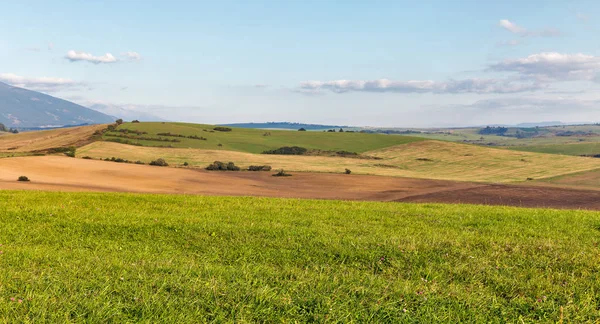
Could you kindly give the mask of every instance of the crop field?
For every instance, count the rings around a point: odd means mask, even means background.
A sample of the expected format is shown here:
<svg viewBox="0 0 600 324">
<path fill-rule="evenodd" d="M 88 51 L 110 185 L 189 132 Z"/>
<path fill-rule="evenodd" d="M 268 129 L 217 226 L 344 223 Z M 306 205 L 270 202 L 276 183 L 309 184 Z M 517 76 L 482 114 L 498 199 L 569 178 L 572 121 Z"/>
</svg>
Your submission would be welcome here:
<svg viewBox="0 0 600 324">
<path fill-rule="evenodd" d="M 460 205 L 408 204 L 244 198 L 116 194 L 21 192 L 0 191 L 0 251 L 0 318 L 7 322 L 138 322 L 206 322 L 210 321 L 267 322 L 494 322 L 579 322 L 599 320 L 600 256 L 598 248 L 600 220 L 599 212 L 565 211 Z"/>
<path fill-rule="evenodd" d="M 176 123 L 142 122 L 144 123 L 127 123 L 120 125 L 115 132 L 107 132 L 104 136 L 104 140 L 127 140 L 133 143 L 145 146 L 169 146 L 177 148 L 195 148 L 215 150 L 219 149 L 253 153 L 259 153 L 284 146 L 297 146 L 314 149 L 337 151 L 347 151 L 359 153 L 395 145 L 403 144 L 423 140 L 419 138 L 406 136 L 393 136 L 378 134 L 347 133 L 307 132 L 236 128 L 228 132 L 214 131 L 215 125 Z M 159 141 L 136 139 L 137 138 L 159 138 L 180 141 L 176 142 Z M 122 133 L 117 130 L 133 130 L 147 133 L 138 135 L 130 133 Z M 183 135 L 181 137 L 158 135 L 160 133 L 170 133 L 174 135 Z M 206 140 L 187 138 L 187 136 L 193 136 L 205 138 Z M 129 136 L 132 138 L 118 137 L 114 136 Z"/>
<path fill-rule="evenodd" d="M 484 135 L 478 133 L 481 128 L 465 128 L 425 130 L 427 133 L 415 134 L 415 136 L 432 139 L 456 142 L 467 142 L 479 145 L 490 146 L 513 147 L 516 149 L 527 150 L 529 146 L 563 145 L 585 143 L 589 144 L 600 143 L 600 126 L 596 125 L 583 125 L 579 126 L 558 126 L 534 128 L 519 128 L 528 131 L 537 131 L 539 135 L 532 137 L 518 138 L 514 136 L 518 128 L 509 128 L 507 134 L 513 136 Z M 560 136 L 556 134 L 570 132 L 574 133 L 569 136 Z M 554 153 L 551 150 L 543 153 Z"/>
<path fill-rule="evenodd" d="M 89 138 L 93 135 L 95 131 L 105 128 L 107 125 L 95 125 L 91 126 L 86 126 L 40 131 L 24 132 L 17 134 L 8 134 L 0 136 L 0 152 L 7 153 L 19 153 L 45 150 L 50 148 L 72 146 L 77 146 L 90 142 Z"/>
<path fill-rule="evenodd" d="M 528 178 L 538 179 L 600 168 L 600 159 L 521 152 L 439 141 L 420 141 L 366 152 L 366 156 L 376 157 L 380 159 L 364 159 L 337 157 L 253 154 L 232 151 L 143 147 L 106 142 L 96 142 L 78 149 L 78 157 L 87 156 L 95 158 L 103 158 L 118 157 L 130 160 L 150 161 L 160 157 L 175 165 L 180 165 L 187 161 L 193 167 L 204 167 L 216 160 L 234 162 L 242 167 L 267 164 L 276 169 L 284 169 L 290 171 L 302 171 L 342 173 L 346 167 L 358 174 L 366 174 L 466 181 L 493 182 L 507 182 L 524 181 Z"/>
<path fill-rule="evenodd" d="M 600 154 L 600 142 L 595 142 L 593 143 L 583 143 L 561 144 L 535 145 L 510 147 L 510 149 L 514 150 L 532 152 L 555 154 L 573 155 L 575 156 L 586 155 L 591 156 Z"/>
</svg>

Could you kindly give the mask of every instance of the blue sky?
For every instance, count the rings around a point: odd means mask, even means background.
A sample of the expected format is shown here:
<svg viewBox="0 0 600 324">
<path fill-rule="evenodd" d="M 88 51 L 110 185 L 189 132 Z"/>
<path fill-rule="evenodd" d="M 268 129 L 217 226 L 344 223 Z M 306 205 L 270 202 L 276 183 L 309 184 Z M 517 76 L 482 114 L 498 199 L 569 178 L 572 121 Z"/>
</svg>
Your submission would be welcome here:
<svg viewBox="0 0 600 324">
<path fill-rule="evenodd" d="M 0 14 L 0 81 L 44 92 L 85 105 L 100 104 L 153 114 L 166 119 L 205 123 L 283 121 L 374 126 L 450 126 L 559 120 L 569 122 L 600 121 L 600 3 L 595 1 L 191 1 L 29 1 L 2 2 Z"/>
</svg>

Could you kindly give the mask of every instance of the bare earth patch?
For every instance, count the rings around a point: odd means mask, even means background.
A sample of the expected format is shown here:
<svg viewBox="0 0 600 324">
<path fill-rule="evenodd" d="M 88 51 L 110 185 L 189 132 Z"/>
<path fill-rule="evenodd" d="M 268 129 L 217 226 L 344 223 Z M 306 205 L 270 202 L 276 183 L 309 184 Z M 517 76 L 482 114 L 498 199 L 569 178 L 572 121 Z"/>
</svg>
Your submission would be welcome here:
<svg viewBox="0 0 600 324">
<path fill-rule="evenodd" d="M 243 172 L 211 171 L 176 168 L 169 168 L 79 159 L 55 156 L 0 158 L 0 189 L 46 190 L 61 191 L 101 191 L 246 196 L 255 196 L 355 200 L 427 202 L 461 203 L 580 209 L 591 209 L 600 210 L 600 191 L 513 185 L 496 185 L 438 180 L 375 176 L 295 172 L 292 177 L 273 177 L 271 172 Z M 16 181 L 20 175 L 26 175 L 32 182 L 25 183 Z"/>
</svg>

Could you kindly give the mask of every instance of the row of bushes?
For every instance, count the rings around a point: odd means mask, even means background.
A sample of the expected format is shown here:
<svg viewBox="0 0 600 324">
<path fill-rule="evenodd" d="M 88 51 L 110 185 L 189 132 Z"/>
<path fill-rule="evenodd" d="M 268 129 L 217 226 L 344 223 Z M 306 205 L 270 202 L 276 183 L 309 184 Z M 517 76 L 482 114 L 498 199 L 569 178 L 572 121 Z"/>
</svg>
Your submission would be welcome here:
<svg viewBox="0 0 600 324">
<path fill-rule="evenodd" d="M 162 136 L 176 137 L 183 138 L 193 139 L 202 140 L 206 140 L 208 139 L 201 136 L 193 135 L 186 136 L 186 135 L 179 134 L 175 134 L 168 132 L 164 133 L 157 133 L 157 135 Z"/>
<path fill-rule="evenodd" d="M 230 171 L 238 171 L 241 169 L 232 162 L 224 163 L 220 161 L 216 161 L 206 167 L 206 170 L 211 170 Z"/>
<path fill-rule="evenodd" d="M 106 136 L 110 137 L 123 138 L 141 140 L 151 141 L 170 142 L 176 143 L 177 142 L 181 142 L 181 140 L 177 139 L 172 139 L 156 137 L 133 136 L 131 135 L 110 134 L 109 134 L 106 134 Z"/>
<path fill-rule="evenodd" d="M 140 135 L 147 134 L 149 133 L 137 130 L 124 129 L 120 129 L 117 131 L 122 133 L 129 134 L 135 134 Z"/>
<path fill-rule="evenodd" d="M 71 157 L 75 157 L 76 151 L 76 147 L 74 146 L 70 146 L 68 147 L 60 147 L 50 148 L 46 150 L 46 153 L 50 154 L 63 153 L 67 156 Z"/>
<path fill-rule="evenodd" d="M 130 161 L 125 159 L 112 157 L 110 158 L 106 158 L 102 160 L 107 161 L 109 161 L 119 163 L 126 163 L 139 164 L 144 165 L 145 163 L 141 161 Z M 85 159 L 92 159 L 91 157 L 87 156 L 86 156 L 82 158 Z"/>
<path fill-rule="evenodd" d="M 214 127 L 213 130 L 217 131 L 226 132 L 231 132 L 232 130 L 233 129 L 228 127 L 216 126 L 218 127 Z"/>
<path fill-rule="evenodd" d="M 287 146 L 276 149 L 263 151 L 262 154 L 271 154 L 292 155 L 301 155 L 305 154 L 308 150 L 306 148 L 295 146 L 289 147 Z"/>
</svg>

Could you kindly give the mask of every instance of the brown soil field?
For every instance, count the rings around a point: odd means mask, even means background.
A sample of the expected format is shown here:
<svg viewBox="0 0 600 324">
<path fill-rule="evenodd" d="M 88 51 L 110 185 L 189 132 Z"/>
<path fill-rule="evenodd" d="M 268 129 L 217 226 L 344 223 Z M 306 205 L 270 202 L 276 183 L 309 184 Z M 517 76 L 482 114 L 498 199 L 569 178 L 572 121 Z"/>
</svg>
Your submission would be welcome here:
<svg viewBox="0 0 600 324">
<path fill-rule="evenodd" d="M 40 151 L 51 148 L 70 146 L 80 146 L 90 143 L 89 139 L 95 131 L 106 128 L 106 125 L 93 125 L 89 126 L 85 126 L 42 131 L 23 132 L 18 134 L 5 134 L 0 137 L 0 152 L 27 152 Z"/>
<path fill-rule="evenodd" d="M 460 203 L 579 209 L 591 209 L 600 210 L 600 191 L 513 185 L 497 185 L 477 183 L 364 175 L 354 175 L 315 173 L 295 173 L 290 177 L 272 177 L 273 172 L 240 172 L 210 171 L 180 168 L 169 168 L 70 158 L 58 156 L 40 156 L 36 157 L 20 157 L 0 159 L 0 189 L 19 190 L 98 191 L 161 193 L 242 196 L 257 196 L 328 199 Z M 28 176 L 32 182 L 16 182 L 17 178 L 22 175 Z"/>
</svg>

